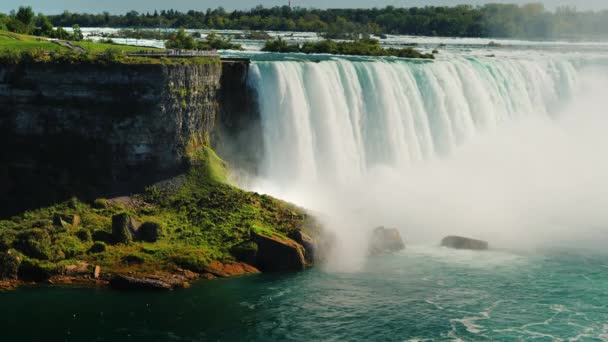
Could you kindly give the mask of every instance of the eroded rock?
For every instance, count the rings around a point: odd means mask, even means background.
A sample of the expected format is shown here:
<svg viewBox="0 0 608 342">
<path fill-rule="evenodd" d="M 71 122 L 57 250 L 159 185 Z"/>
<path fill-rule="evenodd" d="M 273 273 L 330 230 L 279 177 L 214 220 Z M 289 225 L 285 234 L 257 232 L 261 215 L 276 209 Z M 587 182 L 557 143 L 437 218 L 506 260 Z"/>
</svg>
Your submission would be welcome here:
<svg viewBox="0 0 608 342">
<path fill-rule="evenodd" d="M 257 265 L 263 272 L 279 272 L 300 271 L 304 270 L 307 264 L 304 255 L 304 248 L 295 241 L 283 236 L 262 230 L 254 230 L 252 234 L 254 242 L 258 245 Z"/>
<path fill-rule="evenodd" d="M 459 236 L 449 236 L 444 238 L 441 242 L 441 246 L 457 249 L 480 250 L 488 250 L 489 246 L 488 242 L 482 240 L 478 240 Z"/>
<path fill-rule="evenodd" d="M 405 249 L 405 245 L 401 236 L 399 232 L 396 228 L 389 228 L 379 227 L 373 230 L 370 242 L 369 253 L 372 255 L 377 255 L 387 253 L 397 252 L 401 250 Z"/>
<path fill-rule="evenodd" d="M 308 264 L 313 264 L 315 260 L 318 247 L 316 241 L 311 237 L 305 233 L 301 230 L 297 230 L 289 235 L 289 237 L 298 243 L 304 248 L 305 252 L 305 258 Z"/>
</svg>

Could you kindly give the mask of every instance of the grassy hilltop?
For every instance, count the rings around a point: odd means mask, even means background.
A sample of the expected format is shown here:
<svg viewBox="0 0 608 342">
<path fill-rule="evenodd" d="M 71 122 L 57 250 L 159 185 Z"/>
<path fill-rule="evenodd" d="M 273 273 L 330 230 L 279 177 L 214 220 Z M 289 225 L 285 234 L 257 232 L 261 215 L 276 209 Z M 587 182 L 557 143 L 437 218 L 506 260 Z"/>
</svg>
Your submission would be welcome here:
<svg viewBox="0 0 608 342">
<path fill-rule="evenodd" d="M 248 255 L 255 254 L 257 247 L 252 239 L 253 232 L 288 240 L 286 236 L 306 225 L 307 216 L 301 209 L 270 197 L 240 190 L 228 183 L 226 166 L 211 149 L 206 147 L 191 154 L 191 171 L 165 184 L 148 188 L 145 193 L 131 197 L 112 200 L 100 199 L 88 204 L 75 199 L 49 207 L 26 212 L 10 219 L 0 221 L 0 256 L 4 251 L 5 258 L 0 257 L 0 275 L 10 273 L 10 259 L 6 255 L 17 256 L 21 264 L 14 270 L 22 281 L 42 281 L 66 274 L 80 266 L 84 274 L 92 274 L 94 265 L 99 265 L 106 278 L 114 274 L 154 274 L 160 272 L 176 273 L 185 270 L 200 274 L 218 274 L 208 268 L 216 262 L 227 264 L 246 259 Z M 126 233 L 116 231 L 114 219 L 124 217 L 140 227 L 141 238 L 134 240 Z"/>
</svg>

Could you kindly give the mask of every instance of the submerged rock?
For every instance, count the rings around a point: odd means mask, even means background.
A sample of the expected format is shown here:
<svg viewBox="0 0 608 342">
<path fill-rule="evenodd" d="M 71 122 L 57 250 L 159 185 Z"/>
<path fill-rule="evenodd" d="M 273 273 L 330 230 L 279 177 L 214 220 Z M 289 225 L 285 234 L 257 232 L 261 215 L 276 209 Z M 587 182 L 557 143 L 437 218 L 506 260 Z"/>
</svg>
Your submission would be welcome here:
<svg viewBox="0 0 608 342">
<path fill-rule="evenodd" d="M 300 271 L 304 270 L 306 265 L 306 260 L 304 256 L 304 248 L 296 242 L 286 237 L 259 229 L 254 229 L 253 233 L 253 240 L 258 246 L 257 261 L 256 263 L 263 272 L 277 272 Z"/>
<path fill-rule="evenodd" d="M 110 281 L 110 286 L 115 289 L 122 290 L 169 290 L 174 287 L 170 284 L 160 279 L 143 277 L 145 278 L 139 278 L 123 275 L 115 275 Z"/>
<path fill-rule="evenodd" d="M 488 242 L 482 240 L 478 240 L 464 237 L 456 236 L 449 236 L 444 238 L 441 242 L 441 246 L 457 249 L 480 250 L 488 250 L 489 246 Z"/>
<path fill-rule="evenodd" d="M 369 250 L 370 255 L 379 255 L 379 254 L 395 252 L 405 249 L 405 245 L 400 234 L 398 230 L 394 228 L 389 228 L 379 227 L 374 230 L 372 234 L 370 243 Z"/>
</svg>

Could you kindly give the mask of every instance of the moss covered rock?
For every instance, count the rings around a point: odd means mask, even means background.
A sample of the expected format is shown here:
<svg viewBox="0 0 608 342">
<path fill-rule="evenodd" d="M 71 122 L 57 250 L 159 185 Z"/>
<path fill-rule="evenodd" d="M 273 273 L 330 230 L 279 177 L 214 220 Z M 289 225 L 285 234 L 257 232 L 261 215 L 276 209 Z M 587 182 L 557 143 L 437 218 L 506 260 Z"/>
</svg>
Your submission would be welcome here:
<svg viewBox="0 0 608 342">
<path fill-rule="evenodd" d="M 266 229 L 254 228 L 252 234 L 254 240 L 258 247 L 258 252 L 256 264 L 262 271 L 269 272 L 279 272 L 300 271 L 304 270 L 307 264 L 304 255 L 304 248 L 294 241 L 284 236 L 271 232 Z"/>
<path fill-rule="evenodd" d="M 158 221 L 148 221 L 144 222 L 138 230 L 137 239 L 143 241 L 153 243 L 158 241 L 164 234 L 165 230 L 165 225 Z"/>
<path fill-rule="evenodd" d="M 16 250 L 9 250 L 4 252 L 0 252 L 0 279 L 17 279 L 19 267 L 21 263 L 21 258 Z"/>
</svg>

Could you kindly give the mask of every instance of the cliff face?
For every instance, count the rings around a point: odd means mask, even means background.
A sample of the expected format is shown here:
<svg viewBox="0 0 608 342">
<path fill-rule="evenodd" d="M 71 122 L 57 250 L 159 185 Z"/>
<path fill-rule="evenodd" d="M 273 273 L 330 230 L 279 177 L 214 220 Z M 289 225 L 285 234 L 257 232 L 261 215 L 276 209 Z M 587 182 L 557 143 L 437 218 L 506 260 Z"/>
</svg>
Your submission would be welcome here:
<svg viewBox="0 0 608 342">
<path fill-rule="evenodd" d="M 217 93 L 220 87 L 221 67 L 219 63 L 193 65 L 59 65 L 39 64 L 0 66 L 0 176 L 0 217 L 30 208 L 39 207 L 74 196 L 85 198 L 119 195 L 141 190 L 146 185 L 182 172 L 187 166 L 185 156 L 187 150 L 209 142 L 218 109 Z"/>
</svg>

